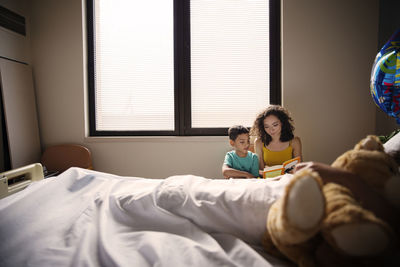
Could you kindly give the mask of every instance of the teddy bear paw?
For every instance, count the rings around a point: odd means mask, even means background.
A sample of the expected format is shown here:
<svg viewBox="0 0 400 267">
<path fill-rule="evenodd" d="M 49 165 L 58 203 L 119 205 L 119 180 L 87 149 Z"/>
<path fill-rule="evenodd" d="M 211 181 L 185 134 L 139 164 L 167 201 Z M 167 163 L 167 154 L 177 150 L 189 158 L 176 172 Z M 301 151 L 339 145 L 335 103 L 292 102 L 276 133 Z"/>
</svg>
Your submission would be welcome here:
<svg viewBox="0 0 400 267">
<path fill-rule="evenodd" d="M 337 227 L 331 231 L 331 236 L 333 239 L 336 247 L 341 251 L 350 256 L 360 257 L 369 256 L 373 256 L 378 255 L 385 251 L 388 247 L 390 243 L 390 238 L 388 234 L 381 225 L 373 223 L 366 222 L 359 224 L 345 224 Z"/>
<path fill-rule="evenodd" d="M 400 210 L 400 193 L 399 195 L 400 189 L 400 175 L 395 175 L 388 179 L 386 183 L 385 184 L 384 190 L 384 194 L 386 198 L 393 206 L 399 210 Z"/>
</svg>

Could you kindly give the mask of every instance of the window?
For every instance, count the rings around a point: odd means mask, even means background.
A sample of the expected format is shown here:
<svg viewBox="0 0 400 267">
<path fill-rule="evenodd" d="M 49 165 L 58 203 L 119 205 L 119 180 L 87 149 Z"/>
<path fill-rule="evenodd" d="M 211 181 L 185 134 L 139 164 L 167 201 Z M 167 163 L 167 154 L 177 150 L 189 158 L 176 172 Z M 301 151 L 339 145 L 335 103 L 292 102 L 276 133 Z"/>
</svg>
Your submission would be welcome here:
<svg viewBox="0 0 400 267">
<path fill-rule="evenodd" d="M 234 124 L 251 125 L 257 113 L 270 103 L 280 104 L 280 47 L 279 0 L 87 0 L 89 104 L 90 136 L 178 135 L 226 135 L 228 127 Z"/>
</svg>

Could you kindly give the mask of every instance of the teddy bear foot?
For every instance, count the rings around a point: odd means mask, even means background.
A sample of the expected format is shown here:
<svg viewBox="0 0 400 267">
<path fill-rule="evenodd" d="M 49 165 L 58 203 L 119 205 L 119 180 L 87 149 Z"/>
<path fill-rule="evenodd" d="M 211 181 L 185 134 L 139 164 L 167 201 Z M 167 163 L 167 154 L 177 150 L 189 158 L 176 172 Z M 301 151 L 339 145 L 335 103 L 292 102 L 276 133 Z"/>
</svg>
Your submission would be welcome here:
<svg viewBox="0 0 400 267">
<path fill-rule="evenodd" d="M 380 254 L 386 250 L 390 244 L 390 240 L 387 232 L 383 229 L 381 225 L 366 222 L 361 224 L 347 224 L 337 227 L 331 231 L 331 236 L 337 248 L 341 251 L 350 256 L 360 257 L 369 256 L 375 256 Z"/>
<path fill-rule="evenodd" d="M 381 254 L 390 247 L 393 241 L 391 237 L 393 233 L 389 225 L 377 217 L 371 212 L 365 209 L 354 199 L 350 190 L 340 185 L 330 183 L 325 185 L 323 189 L 327 202 L 327 216 L 324 221 L 321 228 L 324 238 L 332 247 L 349 256 L 359 257 L 372 256 L 376 256 Z"/>
<path fill-rule="evenodd" d="M 303 170 L 296 173 L 290 183 L 286 186 L 284 196 L 280 199 L 272 206 L 267 223 L 268 232 L 273 236 L 272 239 L 280 243 L 291 244 L 298 244 L 307 241 L 319 231 L 323 219 L 325 215 L 325 200 L 322 188 L 322 182 L 318 174 L 309 170 Z"/>
</svg>

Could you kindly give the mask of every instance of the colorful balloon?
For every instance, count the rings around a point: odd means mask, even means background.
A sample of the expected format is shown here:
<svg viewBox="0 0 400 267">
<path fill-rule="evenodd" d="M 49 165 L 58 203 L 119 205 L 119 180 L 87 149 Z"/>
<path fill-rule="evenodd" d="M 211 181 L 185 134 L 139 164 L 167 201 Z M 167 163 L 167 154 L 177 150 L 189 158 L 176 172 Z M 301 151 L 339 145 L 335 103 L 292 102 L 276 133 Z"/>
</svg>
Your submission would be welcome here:
<svg viewBox="0 0 400 267">
<path fill-rule="evenodd" d="M 373 65 L 370 82 L 370 88 L 371 94 L 377 106 L 390 116 L 396 118 L 397 123 L 400 124 L 400 29 L 394 33 L 386 44 L 382 48 L 376 57 Z"/>
</svg>

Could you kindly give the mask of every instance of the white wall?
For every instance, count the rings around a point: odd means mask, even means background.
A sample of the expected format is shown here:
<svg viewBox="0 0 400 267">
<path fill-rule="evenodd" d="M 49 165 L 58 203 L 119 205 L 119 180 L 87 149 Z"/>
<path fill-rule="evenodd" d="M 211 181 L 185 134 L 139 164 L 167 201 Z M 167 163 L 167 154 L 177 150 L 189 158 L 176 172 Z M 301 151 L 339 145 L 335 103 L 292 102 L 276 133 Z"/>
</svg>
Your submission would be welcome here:
<svg viewBox="0 0 400 267">
<path fill-rule="evenodd" d="M 338 155 L 353 146 L 356 141 L 365 135 L 374 131 L 375 123 L 375 109 L 369 94 L 369 80 L 370 70 L 375 55 L 378 31 L 378 0 L 365 1 L 361 0 L 282 0 L 283 104 L 290 109 L 296 122 L 296 132 L 303 140 L 305 160 L 316 160 L 329 163 Z M 221 165 L 225 154 L 230 148 L 226 137 L 120 138 L 85 138 L 86 127 L 85 114 L 86 69 L 85 62 L 85 33 L 82 16 L 85 5 L 79 0 L 62 1 L 42 0 L 31 1 L 32 43 L 32 57 L 39 109 L 39 115 L 42 146 L 60 143 L 81 143 L 89 147 L 93 154 L 94 168 L 98 170 L 123 175 L 157 178 L 161 178 L 176 174 L 185 174 L 189 173 L 208 177 L 221 178 Z"/>
</svg>

